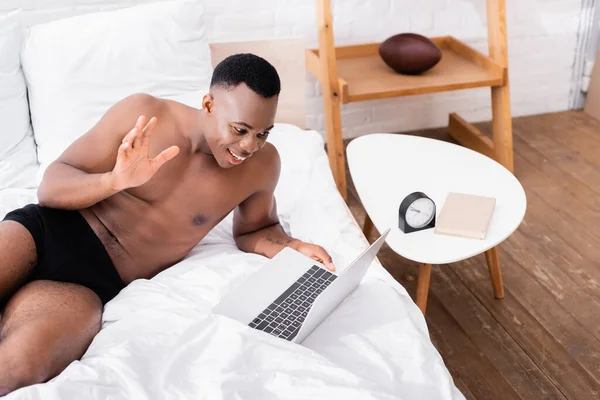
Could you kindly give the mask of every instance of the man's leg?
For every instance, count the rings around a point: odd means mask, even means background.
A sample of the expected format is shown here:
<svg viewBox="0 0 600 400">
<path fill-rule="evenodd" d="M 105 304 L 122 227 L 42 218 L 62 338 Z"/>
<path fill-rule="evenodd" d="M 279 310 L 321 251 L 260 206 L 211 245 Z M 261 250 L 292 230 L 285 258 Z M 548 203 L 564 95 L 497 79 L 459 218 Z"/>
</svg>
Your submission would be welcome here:
<svg viewBox="0 0 600 400">
<path fill-rule="evenodd" d="M 74 284 L 40 280 L 28 283 L 15 294 L 7 304 L 0 326 L 0 392 L 0 396 L 24 386 L 44 382 L 56 376 L 73 361 L 82 357 L 101 326 L 102 303 L 95 293 L 87 288 Z"/>
<path fill-rule="evenodd" d="M 36 248 L 33 238 L 27 229 L 19 223 L 14 221 L 4 221 L 0 223 L 0 305 L 25 282 L 32 271 L 37 259 Z"/>
</svg>

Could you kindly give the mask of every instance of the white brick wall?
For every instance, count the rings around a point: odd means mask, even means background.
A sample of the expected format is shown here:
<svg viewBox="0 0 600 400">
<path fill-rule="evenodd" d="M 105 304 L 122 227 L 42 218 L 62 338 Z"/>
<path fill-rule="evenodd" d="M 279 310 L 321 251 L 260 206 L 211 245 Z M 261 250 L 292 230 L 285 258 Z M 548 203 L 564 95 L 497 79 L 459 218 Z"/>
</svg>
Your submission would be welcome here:
<svg viewBox="0 0 600 400">
<path fill-rule="evenodd" d="M 564 110 L 568 109 L 570 93 L 573 88 L 573 66 L 575 61 L 578 29 L 582 0 L 507 0 L 508 41 L 512 112 L 516 116 Z M 451 34 L 487 53 L 487 33 L 485 0 L 333 0 L 334 27 L 336 44 L 340 45 L 380 41 L 396 33 L 410 31 L 430 36 Z M 345 138 L 377 131 L 400 131 L 443 126 L 447 124 L 448 113 L 456 111 L 471 122 L 491 119 L 489 89 L 473 89 L 445 93 L 354 103 L 342 106 L 342 118 Z M 292 35 L 304 35 L 310 47 L 317 46 L 314 0 L 207 0 L 207 30 L 212 41 L 268 38 Z M 36 24 L 63 17 L 101 10 L 109 10 L 157 0 L 0 0 L 0 12 L 17 8 L 25 8 L 27 24 Z M 307 122 L 309 127 L 323 131 L 324 123 L 320 86 L 309 74 L 307 82 L 309 100 Z"/>
</svg>

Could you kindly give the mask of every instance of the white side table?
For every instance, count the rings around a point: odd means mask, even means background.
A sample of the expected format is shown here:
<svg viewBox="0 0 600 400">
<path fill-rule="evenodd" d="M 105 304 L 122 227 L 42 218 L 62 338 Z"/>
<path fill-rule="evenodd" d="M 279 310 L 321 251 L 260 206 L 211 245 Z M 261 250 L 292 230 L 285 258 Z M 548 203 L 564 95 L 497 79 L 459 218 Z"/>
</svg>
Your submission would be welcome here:
<svg viewBox="0 0 600 400">
<path fill-rule="evenodd" d="M 346 149 L 350 173 L 361 201 L 367 213 L 364 230 L 367 237 L 372 224 L 381 232 L 392 227 L 386 241 L 390 248 L 398 254 L 421 264 L 418 279 L 416 302 L 420 309 L 425 313 L 432 264 L 446 264 L 466 259 L 485 252 L 495 297 L 503 299 L 504 293 L 496 246 L 516 230 L 524 217 L 526 209 L 526 197 L 522 186 L 512 173 L 500 164 L 486 156 L 464 147 L 436 139 L 400 134 L 377 133 L 362 136 L 351 141 Z M 423 192 L 435 201 L 437 217 L 449 191 L 496 197 L 496 206 L 486 237 L 482 240 L 434 234 L 432 229 L 405 234 L 398 227 L 399 205 L 405 196 L 416 191 Z"/>
</svg>

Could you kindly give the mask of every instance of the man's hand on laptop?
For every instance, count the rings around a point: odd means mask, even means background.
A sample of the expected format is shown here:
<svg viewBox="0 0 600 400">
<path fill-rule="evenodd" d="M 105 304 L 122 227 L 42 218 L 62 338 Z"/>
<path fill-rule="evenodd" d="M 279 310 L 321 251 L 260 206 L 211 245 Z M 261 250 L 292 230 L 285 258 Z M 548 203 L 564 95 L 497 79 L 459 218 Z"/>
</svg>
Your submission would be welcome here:
<svg viewBox="0 0 600 400">
<path fill-rule="evenodd" d="M 323 264 L 326 268 L 332 272 L 336 270 L 331 257 L 323 247 L 314 244 L 308 243 L 295 239 L 289 245 L 290 247 L 303 254 Z"/>
</svg>

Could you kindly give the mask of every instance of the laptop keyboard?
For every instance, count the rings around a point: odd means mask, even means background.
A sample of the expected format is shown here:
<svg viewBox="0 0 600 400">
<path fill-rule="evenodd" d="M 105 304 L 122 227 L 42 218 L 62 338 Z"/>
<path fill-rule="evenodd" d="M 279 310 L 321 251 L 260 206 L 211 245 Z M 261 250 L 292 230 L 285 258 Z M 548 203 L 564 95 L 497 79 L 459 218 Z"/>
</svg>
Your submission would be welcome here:
<svg viewBox="0 0 600 400">
<path fill-rule="evenodd" d="M 338 277 L 334 274 L 318 266 L 313 266 L 304 274 L 281 295 L 255 318 L 249 325 L 251 327 L 281 338 L 288 340 L 292 340 L 297 334 L 312 304 L 317 296 L 332 282 Z"/>
</svg>

